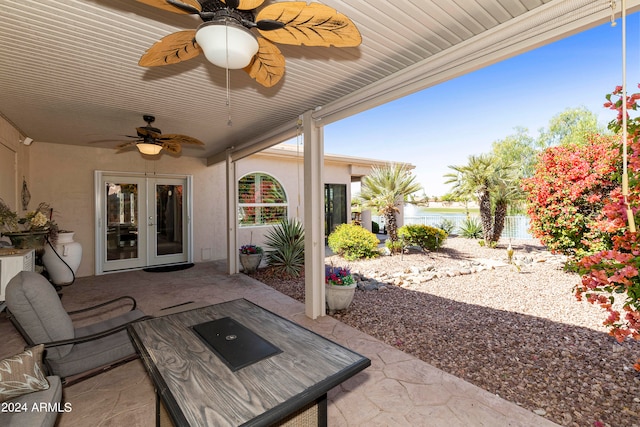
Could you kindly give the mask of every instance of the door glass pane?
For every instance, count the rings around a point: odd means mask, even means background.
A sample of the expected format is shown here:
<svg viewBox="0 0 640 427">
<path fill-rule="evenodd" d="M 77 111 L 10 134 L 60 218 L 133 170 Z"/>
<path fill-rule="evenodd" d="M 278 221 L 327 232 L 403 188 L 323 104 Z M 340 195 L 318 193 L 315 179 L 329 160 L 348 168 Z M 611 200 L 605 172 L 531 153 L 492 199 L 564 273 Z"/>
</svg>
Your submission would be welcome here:
<svg viewBox="0 0 640 427">
<path fill-rule="evenodd" d="M 106 182 L 106 193 L 107 200 L 106 207 L 107 229 L 106 227 L 107 237 L 107 260 L 129 259 L 138 257 L 138 184 L 114 183 Z"/>
<path fill-rule="evenodd" d="M 182 185 L 156 185 L 156 239 L 157 255 L 179 254 L 183 252 L 183 189 Z"/>
<path fill-rule="evenodd" d="M 342 184 L 325 184 L 325 235 L 327 236 L 333 232 L 338 225 L 343 224 L 347 222 L 347 206 L 346 185 Z"/>
</svg>

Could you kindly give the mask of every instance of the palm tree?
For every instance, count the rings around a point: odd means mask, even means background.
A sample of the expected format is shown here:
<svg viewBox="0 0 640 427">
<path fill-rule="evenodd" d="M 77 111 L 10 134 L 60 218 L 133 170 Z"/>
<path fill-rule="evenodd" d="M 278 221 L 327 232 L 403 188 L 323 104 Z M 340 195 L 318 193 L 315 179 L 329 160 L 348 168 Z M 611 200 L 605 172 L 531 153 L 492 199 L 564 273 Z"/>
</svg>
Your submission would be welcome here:
<svg viewBox="0 0 640 427">
<path fill-rule="evenodd" d="M 515 169 L 513 164 L 499 161 L 496 157 L 488 154 L 470 155 L 468 164 L 463 166 L 448 166 L 455 171 L 444 176 L 450 178 L 444 183 L 453 184 L 453 194 L 462 197 L 474 194 L 478 201 L 484 238 L 487 243 L 495 243 L 499 240 L 502 233 L 509 203 L 520 197 L 520 193 L 517 184 L 518 180 L 515 174 Z"/>
<path fill-rule="evenodd" d="M 419 183 L 415 182 L 415 178 L 407 166 L 402 164 L 392 163 L 392 164 L 381 166 L 374 166 L 371 173 L 362 179 L 362 185 L 360 197 L 363 203 L 363 207 L 374 208 L 381 212 L 385 219 L 388 235 L 392 243 L 398 241 L 397 230 L 397 223 L 395 214 L 399 211 L 399 206 L 410 198 L 412 194 L 422 189 L 422 187 Z M 417 203 L 414 199 L 411 203 Z"/>
</svg>

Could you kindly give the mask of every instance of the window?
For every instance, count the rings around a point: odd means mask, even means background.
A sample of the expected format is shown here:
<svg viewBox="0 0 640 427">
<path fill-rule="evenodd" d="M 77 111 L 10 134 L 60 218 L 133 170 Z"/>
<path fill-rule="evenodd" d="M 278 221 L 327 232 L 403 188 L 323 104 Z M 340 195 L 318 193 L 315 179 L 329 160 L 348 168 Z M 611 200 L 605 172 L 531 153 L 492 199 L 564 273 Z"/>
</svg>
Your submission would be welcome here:
<svg viewBox="0 0 640 427">
<path fill-rule="evenodd" d="M 283 187 L 276 179 L 269 175 L 262 173 L 251 173 L 240 179 L 238 187 L 239 223 L 241 227 L 277 224 L 282 220 L 287 218 L 288 205 L 286 195 Z"/>
</svg>

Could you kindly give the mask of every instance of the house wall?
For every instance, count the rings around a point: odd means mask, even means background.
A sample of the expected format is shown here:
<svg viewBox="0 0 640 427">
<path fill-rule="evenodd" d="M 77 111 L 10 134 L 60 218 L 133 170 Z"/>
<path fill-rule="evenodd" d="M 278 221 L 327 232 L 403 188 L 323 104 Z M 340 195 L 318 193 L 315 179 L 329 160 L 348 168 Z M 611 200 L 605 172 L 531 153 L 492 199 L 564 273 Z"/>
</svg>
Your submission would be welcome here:
<svg viewBox="0 0 640 427">
<path fill-rule="evenodd" d="M 30 209 L 34 209 L 42 201 L 49 202 L 54 209 L 54 219 L 62 229 L 75 230 L 75 240 L 83 245 L 83 257 L 77 273 L 78 277 L 95 274 L 94 199 L 94 170 L 148 173 L 193 175 L 193 197 L 194 261 L 198 262 L 226 258 L 226 207 L 225 199 L 226 189 L 225 168 L 223 163 L 207 167 L 204 159 L 183 156 L 175 157 L 164 154 L 157 160 L 146 160 L 136 151 L 117 153 L 111 149 L 34 142 L 29 148 L 19 143 L 19 132 L 6 121 L 0 121 L 0 165 L 9 164 L 17 157 L 16 172 L 1 169 L 0 197 L 13 206 L 18 202 L 19 196 L 11 193 L 21 191 L 22 175 L 26 178 L 31 196 Z"/>
<path fill-rule="evenodd" d="M 150 174 L 183 174 L 193 176 L 193 250 L 195 262 L 226 259 L 226 179 L 224 162 L 208 167 L 205 160 L 186 156 L 174 157 L 164 154 L 155 160 L 147 160 L 136 151 L 117 153 L 112 149 L 35 142 L 27 147 L 21 143 L 23 137 L 18 130 L 0 116 L 0 197 L 21 214 L 20 197 L 23 176 L 26 180 L 31 196 L 29 209 L 33 209 L 41 202 L 48 202 L 54 209 L 54 219 L 62 229 L 75 231 L 75 240 L 83 245 L 82 260 L 76 275 L 81 277 L 95 274 L 95 217 L 94 171 L 145 173 Z M 304 213 L 303 158 L 295 156 L 276 156 L 265 153 L 259 153 L 236 162 L 237 179 L 250 172 L 264 172 L 277 178 L 284 187 L 289 201 L 289 217 L 303 219 Z M 351 196 L 351 163 L 325 160 L 325 183 L 346 184 L 348 200 Z M 264 241 L 264 236 L 270 227 L 253 227 L 238 229 L 238 243 L 242 245 L 251 242 L 262 245 Z M 349 220 L 351 215 L 350 206 L 346 206 Z"/>
<path fill-rule="evenodd" d="M 260 172 L 268 174 L 277 179 L 284 187 L 289 203 L 289 218 L 298 218 L 302 223 L 304 216 L 304 201 L 303 164 L 302 153 L 300 157 L 280 156 L 275 156 L 267 154 L 259 153 L 238 161 L 236 165 L 236 173 L 238 180 L 246 174 L 254 172 Z M 349 164 L 325 161 L 324 183 L 339 184 L 345 184 L 347 188 L 347 199 L 351 197 L 350 189 L 351 177 Z M 238 227 L 238 242 L 239 246 L 251 243 L 262 246 L 265 240 L 264 238 L 271 226 Z M 351 207 L 347 205 L 347 219 L 349 222 L 351 215 Z"/>
<path fill-rule="evenodd" d="M 17 129 L 14 128 L 7 120 L 0 116 L 0 197 L 13 209 L 19 209 L 21 206 L 19 189 L 21 189 L 21 178 L 28 175 L 29 169 L 29 163 L 28 148 L 21 143 L 22 137 Z"/>
</svg>

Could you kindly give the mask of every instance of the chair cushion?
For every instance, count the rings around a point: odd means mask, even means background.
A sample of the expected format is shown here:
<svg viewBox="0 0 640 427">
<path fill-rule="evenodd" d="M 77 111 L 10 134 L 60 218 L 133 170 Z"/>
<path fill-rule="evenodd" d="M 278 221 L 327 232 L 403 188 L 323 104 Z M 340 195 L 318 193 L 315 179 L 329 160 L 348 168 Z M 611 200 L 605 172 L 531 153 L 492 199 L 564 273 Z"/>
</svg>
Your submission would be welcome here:
<svg viewBox="0 0 640 427">
<path fill-rule="evenodd" d="M 40 344 L 14 356 L 5 359 L 0 361 L 0 402 L 2 402 L 27 394 L 42 390 L 48 389 L 50 385 L 44 375 L 41 367 L 44 345 Z"/>
<path fill-rule="evenodd" d="M 24 330 L 34 344 L 74 338 L 74 328 L 71 319 L 63 307 L 59 297 L 54 288 L 42 275 L 34 272 L 22 271 L 9 281 L 5 291 L 7 307 Z M 71 350 L 73 345 L 47 348 L 47 360 L 56 359 L 67 355 Z"/>
<path fill-rule="evenodd" d="M 68 408 L 61 406 L 62 394 L 62 384 L 60 378 L 56 376 L 50 376 L 45 378 L 50 385 L 48 389 L 24 395 L 10 400 L 14 408 L 25 408 L 27 411 L 14 411 L 0 412 L 0 426 L 7 427 L 53 427 L 59 414 L 58 410 L 71 410 L 70 405 Z M 36 409 L 44 409 L 45 404 L 49 410 L 33 410 Z"/>
<path fill-rule="evenodd" d="M 48 360 L 54 372 L 62 377 L 66 377 L 89 371 L 125 358 L 135 354 L 135 349 L 126 330 L 98 339 L 74 345 L 70 353 L 61 358 L 53 360 Z M 138 319 L 145 315 L 141 310 L 133 310 L 110 319 L 87 326 L 76 329 L 76 337 L 91 335 Z"/>
</svg>

